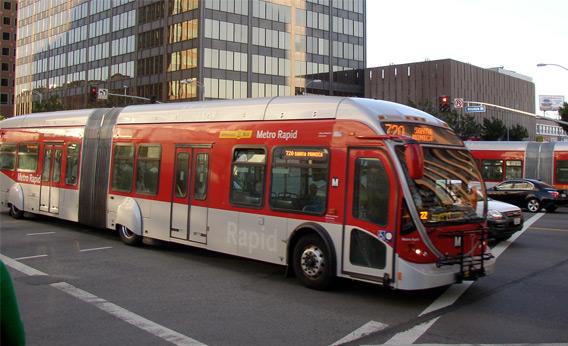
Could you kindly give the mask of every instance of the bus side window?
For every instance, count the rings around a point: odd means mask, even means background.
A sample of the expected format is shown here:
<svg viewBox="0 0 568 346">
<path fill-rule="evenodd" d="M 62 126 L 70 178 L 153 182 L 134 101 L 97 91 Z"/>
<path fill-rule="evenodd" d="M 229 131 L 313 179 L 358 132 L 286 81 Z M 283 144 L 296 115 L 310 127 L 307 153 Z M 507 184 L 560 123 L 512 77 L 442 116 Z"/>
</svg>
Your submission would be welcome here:
<svg viewBox="0 0 568 346">
<path fill-rule="evenodd" d="M 39 145 L 36 143 L 26 143 L 18 145 L 18 171 L 34 172 L 37 170 L 38 160 L 38 153 Z"/>
<path fill-rule="evenodd" d="M 115 144 L 114 149 L 114 154 L 112 170 L 112 191 L 130 192 L 132 189 L 133 167 L 134 163 L 134 146 L 131 144 Z"/>
<path fill-rule="evenodd" d="M 266 154 L 264 149 L 235 149 L 233 157 L 230 198 L 231 203 L 247 206 L 260 207 L 262 204 L 262 198 L 264 190 Z"/>
<path fill-rule="evenodd" d="M 522 161 L 520 160 L 506 160 L 506 167 L 505 178 L 508 179 L 517 179 L 522 177 Z"/>
<path fill-rule="evenodd" d="M 0 147 L 0 169 L 7 170 L 14 170 L 16 161 L 16 144 L 3 143 Z"/>
<path fill-rule="evenodd" d="M 503 180 L 503 160 L 482 160 L 482 175 L 485 180 L 499 181 Z"/>
<path fill-rule="evenodd" d="M 556 182 L 559 183 L 568 183 L 568 160 L 557 160 L 556 165 Z"/>
<path fill-rule="evenodd" d="M 139 146 L 136 167 L 136 193 L 151 195 L 157 195 L 159 184 L 159 177 L 161 154 L 161 145 L 151 145 L 143 144 Z"/>
<path fill-rule="evenodd" d="M 67 145 L 66 163 L 65 180 L 65 185 L 77 185 L 78 180 L 79 158 L 80 149 L 80 145 L 76 143 L 72 143 Z"/>
</svg>

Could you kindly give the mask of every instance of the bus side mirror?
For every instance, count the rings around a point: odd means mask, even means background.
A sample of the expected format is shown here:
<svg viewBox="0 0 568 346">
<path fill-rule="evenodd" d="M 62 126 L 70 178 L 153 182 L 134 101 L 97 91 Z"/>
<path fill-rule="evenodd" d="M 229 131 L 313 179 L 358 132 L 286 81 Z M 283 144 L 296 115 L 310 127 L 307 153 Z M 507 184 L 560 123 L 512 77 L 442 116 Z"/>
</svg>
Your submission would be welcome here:
<svg viewBox="0 0 568 346">
<path fill-rule="evenodd" d="M 405 158 L 410 178 L 417 180 L 422 178 L 424 174 L 424 157 L 422 149 L 419 143 L 407 143 L 405 151 Z"/>
</svg>

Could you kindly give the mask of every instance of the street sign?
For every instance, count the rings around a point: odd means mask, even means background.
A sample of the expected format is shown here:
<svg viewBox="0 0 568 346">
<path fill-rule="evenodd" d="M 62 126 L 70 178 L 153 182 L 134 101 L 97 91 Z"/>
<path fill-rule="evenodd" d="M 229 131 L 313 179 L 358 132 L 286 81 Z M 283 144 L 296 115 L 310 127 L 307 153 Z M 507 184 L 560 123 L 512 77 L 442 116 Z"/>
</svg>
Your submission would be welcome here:
<svg viewBox="0 0 568 346">
<path fill-rule="evenodd" d="M 468 113 L 479 113 L 486 112 L 486 109 L 484 105 L 475 105 L 473 106 L 466 106 L 465 108 L 465 112 Z"/>
<path fill-rule="evenodd" d="M 454 98 L 454 108 L 459 109 L 463 108 L 464 106 L 464 99 L 462 98 Z"/>
<path fill-rule="evenodd" d="M 108 89 L 105 89 L 99 88 L 98 91 L 97 99 L 100 100 L 107 100 L 108 98 Z"/>
</svg>

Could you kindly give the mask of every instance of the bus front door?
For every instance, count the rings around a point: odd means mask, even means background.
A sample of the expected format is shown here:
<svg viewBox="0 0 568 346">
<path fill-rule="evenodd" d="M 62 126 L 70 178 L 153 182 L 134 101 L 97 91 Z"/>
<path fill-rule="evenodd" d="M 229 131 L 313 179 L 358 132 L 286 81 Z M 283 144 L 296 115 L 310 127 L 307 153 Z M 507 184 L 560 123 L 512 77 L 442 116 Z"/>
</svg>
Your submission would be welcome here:
<svg viewBox="0 0 568 346">
<path fill-rule="evenodd" d="M 396 217 L 395 219 L 398 187 L 390 160 L 384 150 L 360 148 L 349 148 L 349 163 L 346 196 L 347 204 L 343 236 L 343 261 L 342 272 L 348 275 L 368 280 L 385 282 L 392 278 L 393 268 L 393 247 L 395 243 Z"/>
<path fill-rule="evenodd" d="M 59 188 L 61 177 L 61 171 L 63 147 L 56 145 L 45 145 L 43 156 L 43 166 L 41 179 L 40 196 L 40 204 L 39 209 L 42 211 L 57 214 L 59 213 Z"/>
<path fill-rule="evenodd" d="M 198 146 L 184 145 L 176 148 L 175 157 L 175 166 L 173 180 L 173 193 L 171 207 L 171 217 L 170 236 L 173 238 L 187 240 L 205 244 L 207 241 L 208 219 L 207 187 L 208 183 L 209 157 L 209 149 Z"/>
</svg>

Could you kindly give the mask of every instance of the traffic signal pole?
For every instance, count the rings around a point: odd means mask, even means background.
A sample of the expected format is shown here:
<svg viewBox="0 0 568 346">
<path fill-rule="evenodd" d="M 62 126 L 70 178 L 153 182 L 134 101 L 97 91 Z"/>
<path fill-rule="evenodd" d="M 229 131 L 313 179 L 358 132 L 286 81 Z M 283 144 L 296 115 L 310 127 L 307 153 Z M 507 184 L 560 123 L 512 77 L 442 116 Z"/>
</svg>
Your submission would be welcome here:
<svg viewBox="0 0 568 346">
<path fill-rule="evenodd" d="M 478 104 L 492 107 L 509 111 L 532 116 L 539 119 L 544 119 L 553 121 L 559 124 L 568 125 L 568 122 L 565 121 L 548 118 L 532 113 L 519 110 L 507 107 L 497 105 L 483 102 L 475 101 L 463 101 L 469 105 L 471 103 Z"/>
<path fill-rule="evenodd" d="M 144 97 L 130 95 L 122 94 L 111 93 L 107 93 L 107 95 L 112 96 L 122 97 L 127 98 L 137 99 L 149 101 L 152 101 L 152 99 Z M 162 102 L 156 101 L 154 102 L 156 103 L 160 103 Z"/>
</svg>

